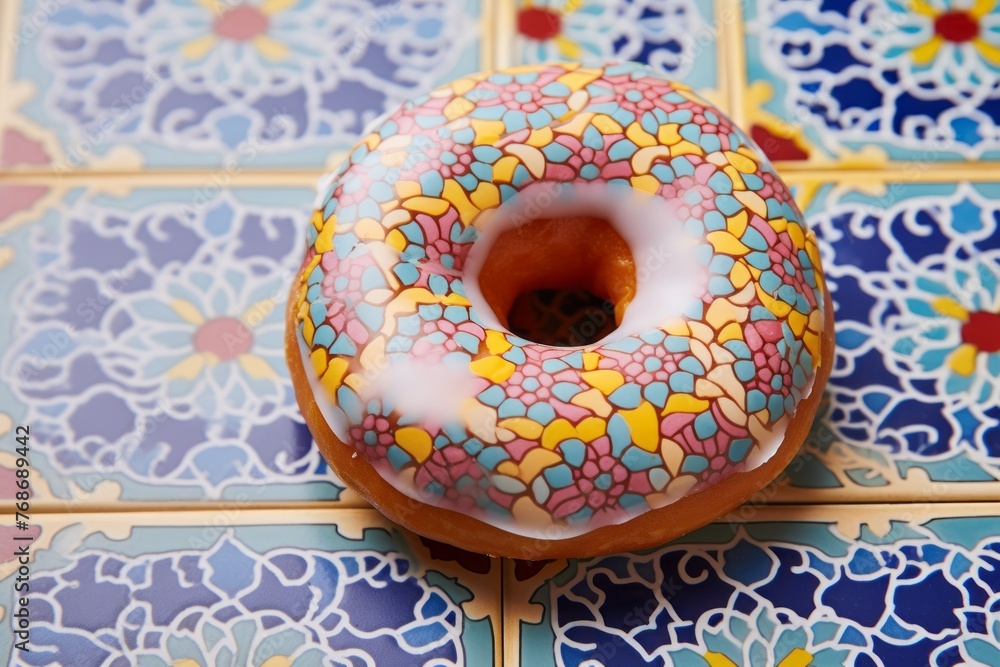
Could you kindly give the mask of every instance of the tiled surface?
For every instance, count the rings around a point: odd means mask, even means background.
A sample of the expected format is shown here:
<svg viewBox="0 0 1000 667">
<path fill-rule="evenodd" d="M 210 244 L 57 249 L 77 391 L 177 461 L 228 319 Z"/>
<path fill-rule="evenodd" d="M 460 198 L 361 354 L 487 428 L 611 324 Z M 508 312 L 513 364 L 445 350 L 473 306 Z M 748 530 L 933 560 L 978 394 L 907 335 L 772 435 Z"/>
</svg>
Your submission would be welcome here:
<svg viewBox="0 0 1000 667">
<path fill-rule="evenodd" d="M 555 561 L 535 569 L 508 564 L 505 571 L 505 628 L 508 665 L 672 665 L 678 667 L 755 666 L 1000 665 L 1000 617 L 996 603 L 1000 588 L 1000 520 L 995 507 L 967 505 L 899 512 L 874 506 L 763 509 L 750 519 L 716 523 L 664 547 L 645 552 L 578 561 Z"/>
<path fill-rule="evenodd" d="M 32 424 L 31 529 L 22 533 L 0 518 L 0 603 L 5 620 L 14 608 L 13 535 L 33 536 L 33 654 L 11 653 L 11 626 L 0 628 L 0 651 L 11 664 L 81 664 L 162 666 L 358 664 L 812 666 L 1000 665 L 999 551 L 1000 527 L 1000 338 L 1000 189 L 994 159 L 1000 158 L 1000 14 L 995 3 L 766 0 L 402 0 L 249 0 L 254 35 L 221 20 L 232 1 L 10 0 L 0 6 L 0 483 L 11 512 L 17 487 L 14 427 Z M 296 410 L 280 349 L 280 315 L 318 174 L 349 148 L 364 124 L 396 102 L 450 77 L 484 67 L 568 58 L 641 59 L 687 82 L 734 114 L 783 171 L 819 237 L 837 314 L 838 355 L 822 413 L 802 454 L 778 482 L 718 524 L 650 553 L 577 562 L 503 563 L 423 541 L 390 525 L 330 476 Z"/>
<path fill-rule="evenodd" d="M 683 81 L 703 92 L 718 91 L 719 71 L 717 19 L 712 0 L 636 0 L 632 2 L 597 0 L 520 0 L 516 6 L 514 21 L 516 36 L 513 41 L 512 58 L 515 63 L 536 63 L 554 60 L 632 60 L 648 63 L 672 78 Z"/>
<path fill-rule="evenodd" d="M 812 0 L 762 0 L 746 3 L 746 69 L 749 85 L 744 102 L 757 142 L 782 159 L 823 164 L 840 161 L 878 165 L 886 160 L 926 162 L 1000 157 L 1000 7 L 992 0 L 970 2 L 951 0 L 847 0 L 840 2 L 820 2 Z"/>
<path fill-rule="evenodd" d="M 259 0 L 237 3 L 226 0 L 164 0 L 153 3 L 78 1 L 57 4 L 40 0 L 10 0 L 3 5 L 19 6 L 21 21 L 14 30 L 17 53 L 6 82 L 7 141 L 26 146 L 24 154 L 8 158 L 15 167 L 29 167 L 51 162 L 57 170 L 92 169 L 227 167 L 236 164 L 243 168 L 323 166 L 331 152 L 348 149 L 366 124 L 399 103 L 436 84 L 482 68 L 478 34 L 479 3 L 474 0 L 432 0 L 428 2 L 317 0 L 306 2 Z"/>
<path fill-rule="evenodd" d="M 837 329 L 837 356 L 823 407 L 808 446 L 788 470 L 788 483 L 780 489 L 779 499 L 820 501 L 897 499 L 942 500 L 950 498 L 990 500 L 1000 497 L 1000 347 L 1000 184 L 990 182 L 854 184 L 813 184 L 798 191 L 808 220 L 820 239 L 825 271 L 835 306 Z"/>
<path fill-rule="evenodd" d="M 202 186 L 127 188 L 108 193 L 86 186 L 64 190 L 52 197 L 28 186 L 8 186 L 11 208 L 27 208 L 33 222 L 9 232 L 4 242 L 9 262 L 0 271 L 0 289 L 10 296 L 0 372 L 4 379 L 5 411 L 20 423 L 31 424 L 38 501 L 59 508 L 110 502 L 160 503 L 221 499 L 251 503 L 338 499 L 343 491 L 315 447 L 296 405 L 284 358 L 283 337 L 287 285 L 298 263 L 311 194 L 307 188 L 217 188 L 208 180 Z M 46 205 L 31 204 L 36 196 L 52 200 Z"/>
<path fill-rule="evenodd" d="M 32 652 L 12 651 L 9 629 L 0 638 L 0 651 L 12 666 L 61 665 L 225 666 L 266 665 L 493 665 L 499 663 L 500 617 L 500 562 L 469 570 L 457 561 L 435 557 L 435 547 L 395 528 L 373 510 L 343 510 L 336 513 L 303 510 L 291 527 L 283 513 L 272 511 L 245 512 L 231 516 L 212 513 L 128 513 L 111 517 L 45 515 L 32 546 L 34 556 L 31 579 Z M 13 576 L 0 583 L 5 605 L 13 598 Z M 4 575 L 17 568 L 9 553 L 2 554 Z M 6 531 L 14 517 L 3 516 Z"/>
</svg>

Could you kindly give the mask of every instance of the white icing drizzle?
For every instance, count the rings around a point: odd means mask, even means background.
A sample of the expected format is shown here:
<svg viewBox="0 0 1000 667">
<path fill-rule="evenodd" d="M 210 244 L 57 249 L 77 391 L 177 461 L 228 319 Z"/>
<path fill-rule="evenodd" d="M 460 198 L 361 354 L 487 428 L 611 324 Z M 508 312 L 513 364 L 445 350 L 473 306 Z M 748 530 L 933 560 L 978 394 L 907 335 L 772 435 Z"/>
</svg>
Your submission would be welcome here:
<svg viewBox="0 0 1000 667">
<path fill-rule="evenodd" d="M 314 371 L 310 355 L 310 351 L 299 330 L 296 336 L 305 373 L 308 379 L 314 401 L 335 436 L 343 442 L 349 442 L 349 426 L 346 415 L 333 401 L 328 395 L 319 378 Z"/>
<path fill-rule="evenodd" d="M 507 332 L 483 297 L 476 280 L 492 245 L 503 232 L 532 219 L 565 216 L 603 216 L 629 245 L 637 271 L 637 293 L 626 311 L 620 327 L 603 339 L 584 347 L 588 349 L 657 328 L 683 317 L 685 308 L 702 292 L 707 273 L 690 250 L 702 239 L 688 236 L 669 201 L 626 188 L 610 188 L 602 184 L 570 184 L 534 183 L 494 211 L 485 213 L 475 226 L 484 228 L 469 253 L 463 279 L 467 297 L 485 327 Z M 412 358 L 395 355 L 365 388 L 366 397 L 387 396 L 399 409 L 444 422 L 459 418 L 470 395 L 465 388 L 473 376 L 442 365 L 430 366 Z M 478 516 L 478 520 L 516 535 L 543 541 L 572 538 L 587 533 L 601 526 L 622 524 L 638 515 L 602 513 L 593 515 L 586 524 L 555 523 L 546 513 L 538 512 L 539 522 L 532 524 L 501 516 Z M 309 351 L 300 332 L 297 336 L 302 360 L 316 404 L 338 439 L 349 444 L 349 424 L 343 411 L 336 405 L 314 373 Z M 784 441 L 786 428 L 793 414 L 773 425 L 765 438 L 758 439 L 747 458 L 745 471 L 751 471 L 770 461 Z M 384 481 L 409 498 L 433 505 L 434 499 L 418 492 L 410 479 L 399 476 L 387 462 L 373 464 Z M 656 507 L 664 507 L 686 496 L 691 487 L 668 495 Z M 332 173 L 319 180 L 319 197 L 323 199 L 332 181 Z M 815 382 L 814 373 L 802 393 L 800 403 L 811 395 Z"/>
<path fill-rule="evenodd" d="M 637 291 L 619 326 L 604 338 L 580 348 L 595 349 L 602 345 L 658 328 L 684 317 L 684 311 L 704 290 L 706 271 L 693 256 L 692 248 L 703 239 L 686 234 L 673 206 L 661 197 L 648 195 L 640 191 L 596 183 L 559 184 L 539 182 L 525 188 L 493 213 L 469 253 L 465 266 L 463 281 L 467 297 L 486 328 L 507 332 L 483 297 L 478 284 L 478 276 L 495 241 L 502 233 L 539 218 L 583 216 L 602 216 L 626 242 L 632 253 L 637 275 Z"/>
</svg>

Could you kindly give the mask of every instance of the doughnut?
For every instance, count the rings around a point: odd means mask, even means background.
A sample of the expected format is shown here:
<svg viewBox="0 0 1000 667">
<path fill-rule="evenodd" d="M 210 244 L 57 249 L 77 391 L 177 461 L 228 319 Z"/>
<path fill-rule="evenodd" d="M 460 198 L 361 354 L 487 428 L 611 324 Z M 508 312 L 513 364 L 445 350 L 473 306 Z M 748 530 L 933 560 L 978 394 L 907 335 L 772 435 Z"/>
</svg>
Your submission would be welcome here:
<svg viewBox="0 0 1000 667">
<path fill-rule="evenodd" d="M 720 111 L 683 86 L 633 62 L 596 67 L 565 63 L 504 69 L 461 78 L 407 103 L 376 122 L 336 171 L 323 178 L 287 309 L 286 350 L 298 403 L 319 447 L 335 473 L 355 492 L 403 527 L 430 538 L 491 555 L 533 559 L 587 556 L 646 548 L 685 534 L 731 511 L 777 477 L 805 441 L 831 368 L 834 320 L 815 241 L 792 197 L 758 147 Z"/>
</svg>

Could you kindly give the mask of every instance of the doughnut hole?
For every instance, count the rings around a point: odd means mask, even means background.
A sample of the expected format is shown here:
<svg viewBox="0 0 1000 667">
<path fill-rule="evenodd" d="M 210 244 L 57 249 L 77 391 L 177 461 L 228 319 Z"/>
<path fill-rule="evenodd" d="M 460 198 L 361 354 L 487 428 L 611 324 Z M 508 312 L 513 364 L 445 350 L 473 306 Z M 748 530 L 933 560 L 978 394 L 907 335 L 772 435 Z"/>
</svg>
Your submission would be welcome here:
<svg viewBox="0 0 1000 667">
<path fill-rule="evenodd" d="M 604 338 L 620 325 L 626 309 L 636 292 L 636 271 L 631 249 L 605 218 L 575 216 L 537 219 L 506 231 L 497 238 L 489 252 L 479 273 L 479 290 L 501 323 L 518 336 L 543 345 L 562 347 L 586 346 Z"/>
</svg>

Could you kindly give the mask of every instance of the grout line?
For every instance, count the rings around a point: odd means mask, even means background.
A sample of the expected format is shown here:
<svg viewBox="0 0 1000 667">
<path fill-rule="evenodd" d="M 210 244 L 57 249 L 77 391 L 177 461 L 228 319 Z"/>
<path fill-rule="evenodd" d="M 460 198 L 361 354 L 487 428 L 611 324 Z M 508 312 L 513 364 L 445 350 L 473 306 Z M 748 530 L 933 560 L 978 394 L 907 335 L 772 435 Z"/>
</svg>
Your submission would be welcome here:
<svg viewBox="0 0 1000 667">
<path fill-rule="evenodd" d="M 393 525 L 398 525 L 388 519 L 372 506 L 346 506 L 335 503 L 322 504 L 312 503 L 273 503 L 249 504 L 239 507 L 221 505 L 213 506 L 206 503 L 182 506 L 176 503 L 152 503 L 136 510 L 134 504 L 118 510 L 111 506 L 102 507 L 96 506 L 89 507 L 84 511 L 53 512 L 41 510 L 32 505 L 31 516 L 62 517 L 72 517 L 81 520 L 98 520 L 109 515 L 120 517 L 141 515 L 158 516 L 169 514 L 179 521 L 187 517 L 198 517 L 217 511 L 273 512 L 295 510 L 306 512 L 305 519 L 321 519 L 330 512 L 364 514 L 381 517 Z M 853 502 L 849 500 L 840 500 L 834 502 L 790 503 L 770 503 L 757 506 L 742 505 L 760 511 L 781 513 L 787 510 L 799 510 L 818 507 L 830 512 L 838 509 L 851 510 L 859 508 L 868 508 L 881 512 L 901 508 L 911 508 L 918 506 L 926 509 L 941 508 L 972 510 L 990 510 L 1000 515 L 1000 504 L 994 499 L 982 499 L 974 501 L 952 499 L 940 501 L 908 502 L 889 501 L 885 502 L 870 499 L 865 502 Z M 500 565 L 513 566 L 513 560 L 508 558 L 498 558 Z M 724 515 L 708 523 L 718 523 L 727 519 Z M 9 516 L 12 512 L 0 512 L 0 516 Z M 754 518 L 747 518 L 745 523 L 754 523 Z M 505 573 L 501 578 L 501 583 L 507 582 Z"/>
<path fill-rule="evenodd" d="M 0 151 L 3 150 L 3 131 L 9 121 L 6 107 L 10 99 L 10 89 L 16 61 L 15 32 L 19 12 L 20 0 L 3 0 L 0 4 L 0 54 L 0 100 L 4 100 L 0 105 Z"/>
<path fill-rule="evenodd" d="M 32 505 L 33 513 L 41 515 L 134 514 L 153 512 L 173 512 L 206 513 L 237 509 L 244 510 L 372 510 L 373 506 L 356 499 L 338 500 L 249 502 L 233 499 L 206 501 L 161 501 L 157 502 L 117 501 L 111 503 L 77 504 L 78 509 L 67 509 L 72 501 L 60 500 L 35 501 Z M 930 500 L 925 497 L 899 495 L 913 490 L 900 488 L 899 494 L 886 492 L 865 497 L 845 498 L 820 498 L 843 493 L 844 489 L 833 489 L 826 493 L 811 497 L 805 494 L 816 491 L 797 489 L 787 498 L 780 498 L 756 505 L 749 503 L 739 506 L 734 512 L 745 506 L 781 508 L 792 508 L 808 506 L 928 506 L 965 504 L 1000 505 L 993 499 L 999 482 L 983 482 L 977 484 L 983 494 L 962 493 L 966 490 L 949 487 L 953 492 L 937 493 L 941 500 Z"/>
<path fill-rule="evenodd" d="M 30 523 L 45 523 L 46 519 L 79 522 L 89 522 L 99 524 L 106 521 L 122 522 L 143 525 L 142 521 L 154 518 L 157 525 L 170 526 L 180 526 L 191 525 L 210 514 L 210 509 L 190 509 L 169 511 L 150 509 L 142 512 L 119 512 L 89 511 L 85 512 L 49 513 L 44 514 L 45 519 L 35 520 L 43 516 L 42 512 L 32 511 Z M 293 517 L 288 517 L 284 511 L 290 508 L 238 507 L 224 510 L 234 515 L 238 514 L 242 517 L 255 514 L 270 515 L 284 518 L 284 522 L 290 524 L 320 524 L 335 521 L 334 516 L 372 517 L 389 525 L 397 526 L 372 507 L 337 507 L 320 507 L 298 508 L 300 513 Z M 253 525 L 253 520 L 230 518 L 230 526 Z M 10 515 L 0 513 L 0 517 Z"/>
<path fill-rule="evenodd" d="M 496 0 L 482 0 L 480 7 L 480 15 L 477 28 L 479 40 L 479 71 L 490 71 L 496 68 L 496 56 L 498 39 L 496 31 L 491 31 L 490 27 L 495 24 Z"/>
<path fill-rule="evenodd" d="M 237 499 L 204 501 L 195 500 L 187 501 L 162 501 L 158 502 L 122 501 L 88 504 L 84 502 L 77 503 L 75 509 L 69 507 L 73 500 L 39 500 L 32 503 L 32 513 L 40 515 L 84 515 L 97 513 L 122 515 L 127 514 L 174 512 L 194 512 L 207 513 L 223 511 L 244 510 L 322 510 L 345 509 L 375 509 L 360 500 L 294 501 L 277 501 L 255 502 Z"/>
<path fill-rule="evenodd" d="M 931 481 L 926 484 L 905 479 L 894 481 L 882 487 L 869 487 L 878 491 L 867 491 L 865 496 L 856 495 L 855 499 L 843 499 L 837 496 L 844 493 L 847 489 L 843 487 L 823 489 L 802 487 L 784 487 L 779 491 L 780 497 L 769 501 L 768 505 L 779 506 L 846 504 L 854 505 L 878 503 L 915 505 L 931 505 L 941 503 L 971 503 L 990 502 L 997 498 L 1000 480 L 975 482 L 949 482 Z M 857 494 L 859 488 L 855 488 L 850 491 Z"/>
<path fill-rule="evenodd" d="M 498 649 L 499 657 L 499 665 L 505 667 L 508 660 L 506 640 L 506 598 L 505 581 L 508 559 L 502 556 L 499 560 L 499 621 L 499 630 L 498 637 L 499 645 Z"/>
<path fill-rule="evenodd" d="M 719 46 L 718 52 L 720 56 L 720 81 L 724 87 L 729 106 L 728 113 L 737 127 L 745 128 L 746 112 L 744 95 L 747 88 L 745 55 L 746 47 L 746 38 L 742 5 L 736 0 L 715 0 L 714 10 L 717 15 L 717 22 L 720 26 L 717 42 Z"/>
<path fill-rule="evenodd" d="M 736 102 L 731 93 L 728 60 L 729 46 L 728 21 L 724 18 L 727 14 L 727 0 L 711 0 L 712 24 L 715 30 L 715 41 L 713 45 L 716 59 L 716 86 L 719 97 L 717 101 L 726 115 L 736 123 Z"/>
<path fill-rule="evenodd" d="M 314 190 L 317 179 L 325 173 L 325 166 L 316 166 L 315 168 L 266 170 L 256 171 L 247 170 L 236 173 L 228 173 L 221 168 L 214 170 L 192 170 L 180 171 L 158 170 L 122 171 L 98 171 L 81 170 L 56 174 L 50 170 L 32 170 L 0 171 L 0 181 L 10 184 L 50 184 L 81 185 L 89 181 L 100 182 L 115 181 L 114 186 L 118 189 L 129 189 L 134 186 L 164 185 L 169 186 L 201 186 L 210 185 L 221 188 L 251 186 L 303 186 Z M 224 179 L 224 185 L 219 183 L 218 179 Z"/>
<path fill-rule="evenodd" d="M 228 174 L 221 171 L 196 170 L 176 171 L 167 170 L 115 171 L 78 171 L 55 174 L 48 170 L 36 170 L 0 171 L 0 181 L 10 184 L 86 185 L 88 181 L 104 183 L 114 180 L 117 189 L 139 186 L 199 186 L 217 183 L 213 179 L 221 175 L 228 181 L 223 187 L 301 186 L 313 189 L 316 181 L 325 171 L 324 167 L 251 171 Z M 988 164 L 953 162 L 931 163 L 919 171 L 906 163 L 889 163 L 883 168 L 818 167 L 802 166 L 794 162 L 776 162 L 776 170 L 789 181 L 823 181 L 849 183 L 904 183 L 915 182 L 948 184 L 958 181 L 993 183 L 1000 181 L 1000 163 Z"/>
<path fill-rule="evenodd" d="M 514 65 L 513 50 L 513 45 L 516 40 L 515 18 L 517 13 L 517 7 L 516 0 L 487 0 L 493 8 L 494 35 L 506 37 L 495 39 L 495 67 L 500 68 L 510 67 Z"/>
<path fill-rule="evenodd" d="M 793 162 L 775 162 L 775 169 L 787 180 L 822 180 L 835 182 L 888 183 L 907 183 L 914 182 L 952 184 L 956 181 L 995 182 L 1000 181 L 1000 162 L 995 165 L 958 162 L 924 163 L 917 168 L 911 163 L 887 163 L 883 168 L 853 168 L 848 166 L 834 167 L 810 167 L 798 166 Z"/>
<path fill-rule="evenodd" d="M 901 519 L 918 525 L 937 518 L 986 516 L 1000 518 L 1000 503 L 994 500 L 975 502 L 935 502 L 916 505 L 909 503 L 841 503 L 783 506 L 766 505 L 753 507 L 753 514 L 741 519 L 724 515 L 708 523 L 722 525 L 730 518 L 737 524 L 782 523 L 838 523 L 859 519 L 862 524 L 885 518 Z M 359 508 L 331 506 L 302 508 L 293 516 L 289 516 L 286 508 L 233 508 L 229 510 L 228 525 L 234 526 L 276 523 L 295 525 L 317 525 L 337 523 L 339 518 L 352 517 L 355 521 L 369 525 L 378 524 L 409 532 L 371 507 Z M 108 512 L 93 511 L 74 513 L 45 514 L 43 519 L 29 522 L 44 525 L 48 523 L 110 523 L 132 525 L 190 526 L 202 524 L 209 511 L 204 509 L 178 511 Z M 13 511 L 0 512 L 0 519 L 8 520 L 13 518 Z M 507 583 L 507 575 L 501 574 L 500 581 L 502 594 Z M 511 559 L 499 559 L 501 567 L 512 567 Z M 31 518 L 42 517 L 41 513 L 31 512 Z M 501 614 L 508 610 L 501 606 Z"/>
</svg>

